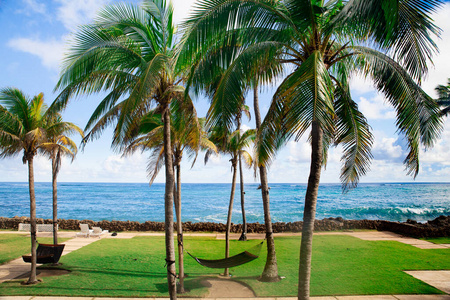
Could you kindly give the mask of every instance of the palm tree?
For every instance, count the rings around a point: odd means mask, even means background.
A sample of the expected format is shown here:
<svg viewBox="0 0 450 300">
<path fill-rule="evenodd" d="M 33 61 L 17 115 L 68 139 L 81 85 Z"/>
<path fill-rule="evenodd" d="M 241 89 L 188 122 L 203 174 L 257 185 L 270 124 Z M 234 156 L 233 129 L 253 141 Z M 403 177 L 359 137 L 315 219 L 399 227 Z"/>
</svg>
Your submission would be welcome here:
<svg viewBox="0 0 450 300">
<path fill-rule="evenodd" d="M 181 163 L 184 153 L 187 153 L 190 158 L 194 157 L 194 165 L 199 149 L 207 149 L 217 153 L 217 148 L 207 137 L 203 129 L 204 119 L 198 119 L 196 111 L 191 100 L 187 101 L 173 101 L 171 104 L 171 133 L 172 149 L 175 173 L 174 197 L 177 225 L 177 229 L 179 274 L 179 293 L 184 293 L 184 257 L 183 234 L 181 216 Z M 125 154 L 129 154 L 139 150 L 143 151 L 147 149 L 153 150 L 147 168 L 150 179 L 150 185 L 152 184 L 164 162 L 163 126 L 160 115 L 154 112 L 151 112 L 136 124 L 140 127 L 134 134 L 134 140 L 129 144 L 125 150 Z"/>
<path fill-rule="evenodd" d="M 265 69 L 263 62 L 276 62 L 286 75 L 273 96 L 271 106 L 258 134 L 257 152 L 259 165 L 269 165 L 276 151 L 294 136 L 298 139 L 311 128 L 310 140 L 312 149 L 310 175 L 306 194 L 299 271 L 298 299 L 308 299 L 311 263 L 312 236 L 321 168 L 325 162 L 328 148 L 332 143 L 343 145 L 343 164 L 341 178 L 344 191 L 356 186 L 360 176 L 368 172 L 371 155 L 372 135 L 366 120 L 351 97 L 349 82 L 353 75 L 360 74 L 373 80 L 377 89 L 382 93 L 397 112 L 397 125 L 401 134 L 407 138 L 409 153 L 404 162 L 408 173 L 416 176 L 419 170 L 419 161 L 418 157 L 420 145 L 431 147 L 442 126 L 436 103 L 420 88 L 421 79 L 427 71 L 427 62 L 437 49 L 431 36 L 439 34 L 439 29 L 433 24 L 430 16 L 440 5 L 441 1 L 407 0 L 354 0 L 350 1 L 294 0 L 275 1 L 269 0 L 204 0 L 199 2 L 191 18 L 185 25 L 184 43 L 198 59 L 193 68 L 189 82 L 200 87 L 205 78 L 226 68 L 226 76 L 217 89 L 216 101 L 224 103 L 215 119 L 228 124 L 240 103 L 247 85 L 253 81 L 254 73 L 269 78 L 280 70 L 271 64 Z"/>
<path fill-rule="evenodd" d="M 127 134 L 129 127 L 152 109 L 152 105 L 157 105 L 163 119 L 164 131 L 165 193 L 165 224 L 167 275 L 170 298 L 176 299 L 175 257 L 173 235 L 173 202 L 174 180 L 170 125 L 170 104 L 174 98 L 182 99 L 184 92 L 181 82 L 181 72 L 186 65 L 178 57 L 175 47 L 175 28 L 173 24 L 173 9 L 171 3 L 167 4 L 165 0 L 144 0 L 141 6 L 120 3 L 108 6 L 100 12 L 94 24 L 81 27 L 74 37 L 73 44 L 65 60 L 65 64 L 57 88 L 62 90 L 56 105 L 65 106 L 72 95 L 89 94 L 107 91 L 107 95 L 100 103 L 87 124 L 87 129 L 116 104 L 120 109 L 116 111 L 117 120 L 114 130 L 113 147 L 120 147 L 127 144 L 131 139 Z M 98 136 L 104 127 L 95 129 L 96 134 L 87 136 L 86 140 L 90 140 Z M 111 121 L 107 125 L 111 124 L 116 118 L 111 117 Z"/>
<path fill-rule="evenodd" d="M 247 239 L 247 226 L 245 210 L 245 196 L 244 183 L 242 163 L 242 155 L 241 151 L 239 151 L 238 156 L 239 175 L 240 181 L 240 188 L 241 208 L 243 221 L 242 226 L 242 232 L 240 238 L 239 236 L 239 241 L 246 241 Z M 243 105 L 240 112 L 238 114 L 236 118 L 237 128 L 239 130 L 241 129 L 241 125 L 242 113 L 244 113 L 250 121 L 251 117 L 249 107 L 245 105 Z"/>
<path fill-rule="evenodd" d="M 252 167 L 253 161 L 251 155 L 246 150 L 254 140 L 255 136 L 255 130 L 248 130 L 241 134 L 242 129 L 239 129 L 231 133 L 224 133 L 224 128 L 214 128 L 210 131 L 210 135 L 209 139 L 216 144 L 219 151 L 219 153 L 227 154 L 231 156 L 230 160 L 232 167 L 232 183 L 227 217 L 226 234 L 225 258 L 229 258 L 229 236 L 231 228 L 231 221 L 236 183 L 237 167 L 239 157 L 243 157 L 245 162 L 248 167 Z M 205 164 L 207 163 L 213 151 L 207 150 L 205 157 Z M 224 276 L 229 276 L 229 271 L 227 267 L 224 271 Z"/>
<path fill-rule="evenodd" d="M 450 79 L 449 77 L 447 85 L 440 85 L 435 88 L 436 92 L 438 93 L 438 97 L 437 102 L 442 108 L 441 113 L 441 115 L 445 116 L 449 114 L 450 112 Z"/>
<path fill-rule="evenodd" d="M 261 281 L 277 281 L 281 279 L 278 275 L 278 268 L 272 227 L 272 223 L 270 213 L 270 201 L 268 181 L 267 172 L 265 165 L 261 164 L 257 164 L 259 169 L 261 191 L 262 195 L 264 211 L 264 216 L 266 231 L 267 255 L 265 266 L 263 272 L 261 276 Z M 261 116 L 259 108 L 259 97 L 258 84 L 255 80 L 253 91 L 254 95 L 253 101 L 255 117 L 256 129 L 259 132 L 261 125 Z"/>
<path fill-rule="evenodd" d="M 84 137 L 84 133 L 79 127 L 72 123 L 67 122 L 63 122 L 62 118 L 60 114 L 55 114 L 53 115 L 49 115 L 45 120 L 45 125 L 47 140 L 42 146 L 41 148 L 48 156 L 49 154 L 52 164 L 52 184 L 53 206 L 53 243 L 58 245 L 57 232 L 57 176 L 59 172 L 61 164 L 61 156 L 66 155 L 74 159 L 77 152 L 77 147 L 73 140 L 72 140 L 67 136 L 75 133 L 79 133 L 81 137 Z"/>
<path fill-rule="evenodd" d="M 4 88 L 0 90 L 0 158 L 11 157 L 23 152 L 22 160 L 23 164 L 28 164 L 28 175 L 30 202 L 31 246 L 31 271 L 27 284 L 34 284 L 38 282 L 36 275 L 36 206 L 34 182 L 34 158 L 41 146 L 46 140 L 44 125 L 45 119 L 46 107 L 42 93 L 30 98 L 20 90 L 15 88 Z"/>
</svg>

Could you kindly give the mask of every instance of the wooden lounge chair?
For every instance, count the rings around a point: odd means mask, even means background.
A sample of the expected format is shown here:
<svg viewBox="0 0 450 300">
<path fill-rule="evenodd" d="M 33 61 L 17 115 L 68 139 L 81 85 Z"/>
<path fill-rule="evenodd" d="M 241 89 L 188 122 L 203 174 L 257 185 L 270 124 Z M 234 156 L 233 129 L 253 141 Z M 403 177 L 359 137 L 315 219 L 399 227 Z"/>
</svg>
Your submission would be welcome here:
<svg viewBox="0 0 450 300">
<path fill-rule="evenodd" d="M 37 263 L 42 264 L 52 263 L 54 264 L 58 263 L 61 256 L 63 252 L 65 245 L 66 244 L 39 244 L 37 249 L 36 251 L 37 259 Z M 24 262 L 31 263 L 31 256 L 26 255 L 22 256 Z"/>
</svg>

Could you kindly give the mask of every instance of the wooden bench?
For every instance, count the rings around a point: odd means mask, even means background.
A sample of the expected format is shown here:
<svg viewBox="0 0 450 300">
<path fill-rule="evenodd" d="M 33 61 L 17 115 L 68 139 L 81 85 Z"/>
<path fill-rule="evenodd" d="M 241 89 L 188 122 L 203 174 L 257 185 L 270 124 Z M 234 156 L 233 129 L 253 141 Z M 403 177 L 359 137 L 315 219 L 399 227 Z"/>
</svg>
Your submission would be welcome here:
<svg viewBox="0 0 450 300">
<path fill-rule="evenodd" d="M 36 251 L 37 259 L 37 263 L 42 264 L 52 263 L 54 264 L 58 263 L 59 260 L 63 252 L 65 245 L 66 244 L 39 244 L 37 249 Z M 21 257 L 23 258 L 24 262 L 31 263 L 31 256 L 25 255 Z"/>
<path fill-rule="evenodd" d="M 37 224 L 36 231 L 39 232 L 53 232 L 53 224 Z M 19 231 L 23 231 L 30 232 L 31 230 L 31 224 L 19 223 L 18 230 Z M 57 225 L 57 230 L 58 228 L 58 223 Z"/>
</svg>

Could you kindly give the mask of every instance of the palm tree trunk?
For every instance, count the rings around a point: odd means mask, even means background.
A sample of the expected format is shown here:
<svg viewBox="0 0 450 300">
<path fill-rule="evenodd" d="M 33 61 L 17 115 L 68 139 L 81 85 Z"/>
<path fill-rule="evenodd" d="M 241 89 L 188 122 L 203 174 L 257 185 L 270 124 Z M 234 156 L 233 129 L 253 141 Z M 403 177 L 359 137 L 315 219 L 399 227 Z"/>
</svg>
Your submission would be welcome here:
<svg viewBox="0 0 450 300">
<path fill-rule="evenodd" d="M 168 103 L 163 107 L 164 123 L 164 140 L 165 172 L 165 236 L 166 256 L 167 276 L 169 293 L 170 299 L 177 299 L 176 288 L 176 278 L 175 257 L 173 233 L 173 197 L 174 179 L 173 160 L 171 144 L 170 127 L 170 113 L 168 107 Z"/>
<path fill-rule="evenodd" d="M 246 241 L 247 239 L 247 227 L 245 209 L 245 197 L 244 184 L 243 173 L 241 157 L 241 153 L 239 153 L 239 166 L 240 180 L 240 184 L 241 204 L 241 209 L 242 213 L 243 223 L 242 233 L 239 239 L 239 241 Z"/>
<path fill-rule="evenodd" d="M 31 238 L 31 267 L 30 276 L 26 284 L 32 284 L 37 283 L 36 270 L 37 257 L 36 252 L 36 243 L 37 245 L 36 236 L 36 205 L 35 194 L 34 179 L 34 175 L 33 156 L 28 158 L 28 170 L 29 184 L 30 206 L 30 214 L 31 234 L 30 232 Z"/>
<path fill-rule="evenodd" d="M 260 178 L 264 212 L 264 217 L 266 230 L 267 250 L 267 254 L 266 263 L 262 274 L 260 280 L 270 282 L 279 281 L 277 261 L 274 241 L 272 227 L 272 223 L 270 213 L 270 202 L 268 182 L 267 175 L 267 171 L 265 166 L 259 166 Z M 259 109 L 258 87 L 255 83 L 254 92 L 254 107 L 256 127 L 258 131 L 261 126 L 261 117 Z"/>
<path fill-rule="evenodd" d="M 229 258 L 229 236 L 231 228 L 231 223 L 233 204 L 235 191 L 236 183 L 237 168 L 236 163 L 236 157 L 233 157 L 231 161 L 232 161 L 232 166 L 233 172 L 232 183 L 230 199 L 227 219 L 226 232 L 226 241 L 225 258 Z M 229 276 L 229 269 L 225 268 L 224 272 L 224 276 Z"/>
<path fill-rule="evenodd" d="M 323 153 L 322 148 L 323 131 L 317 121 L 312 121 L 311 144 L 312 150 L 310 172 L 305 199 L 303 223 L 300 253 L 299 275 L 298 292 L 298 300 L 305 300 L 309 299 L 310 291 L 311 260 L 312 256 L 312 244 L 317 198 L 321 172 L 322 160 Z"/>
<path fill-rule="evenodd" d="M 180 159 L 176 158 L 176 191 L 174 199 L 175 199 L 175 206 L 177 226 L 178 253 L 179 265 L 179 286 L 178 293 L 185 293 L 184 286 L 184 256 L 183 247 L 184 249 L 183 240 L 183 233 L 181 217 L 181 168 L 180 163 L 181 157 Z"/>
<path fill-rule="evenodd" d="M 56 151 L 54 150 L 52 154 L 52 182 L 53 202 L 53 244 L 58 244 L 57 231 L 57 179 L 57 166 Z"/>
</svg>

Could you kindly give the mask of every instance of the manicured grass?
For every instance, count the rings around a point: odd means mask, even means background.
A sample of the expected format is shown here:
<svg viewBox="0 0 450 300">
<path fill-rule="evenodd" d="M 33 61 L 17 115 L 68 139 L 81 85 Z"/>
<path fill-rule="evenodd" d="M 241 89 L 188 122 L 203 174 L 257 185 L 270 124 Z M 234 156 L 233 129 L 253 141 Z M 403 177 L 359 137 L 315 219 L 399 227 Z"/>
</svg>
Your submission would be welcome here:
<svg viewBox="0 0 450 300">
<path fill-rule="evenodd" d="M 440 291 L 406 274 L 403 270 L 433 270 L 450 269 L 450 249 L 423 250 L 393 241 L 364 241 L 353 237 L 338 235 L 314 236 L 311 288 L 313 295 L 397 294 L 426 294 L 441 293 Z M 79 296 L 144 297 L 167 297 L 164 241 L 164 237 L 138 237 L 131 239 L 102 239 L 60 258 L 64 268 L 73 271 L 68 275 L 44 278 L 44 282 L 33 286 L 21 286 L 19 281 L 6 282 L 0 285 L 0 295 L 46 295 Z M 264 246 L 260 258 L 242 266 L 231 269 L 232 279 L 248 284 L 258 296 L 295 296 L 297 292 L 299 249 L 300 237 L 276 238 L 276 248 L 280 275 L 287 278 L 275 283 L 264 283 L 257 280 L 264 267 L 266 251 Z M 185 269 L 188 276 L 185 281 L 185 286 L 190 292 L 182 296 L 191 297 L 205 296 L 208 290 L 200 285 L 200 280 L 206 276 L 214 276 L 224 271 L 220 269 L 209 269 L 201 266 L 185 254 Z M 185 248 L 193 254 L 202 258 L 223 258 L 224 241 L 205 237 L 185 237 Z M 232 255 L 254 246 L 258 241 L 238 242 L 231 241 Z"/>
<path fill-rule="evenodd" d="M 437 244 L 450 244 L 450 237 L 441 237 L 437 238 L 425 238 L 424 240 Z"/>
<path fill-rule="evenodd" d="M 0 264 L 4 263 L 30 253 L 31 242 L 29 236 L 20 234 L 0 234 Z M 53 243 L 53 238 L 48 237 L 44 238 L 39 238 L 37 242 L 46 243 Z M 57 242 L 63 242 L 68 239 L 59 238 Z"/>
</svg>

